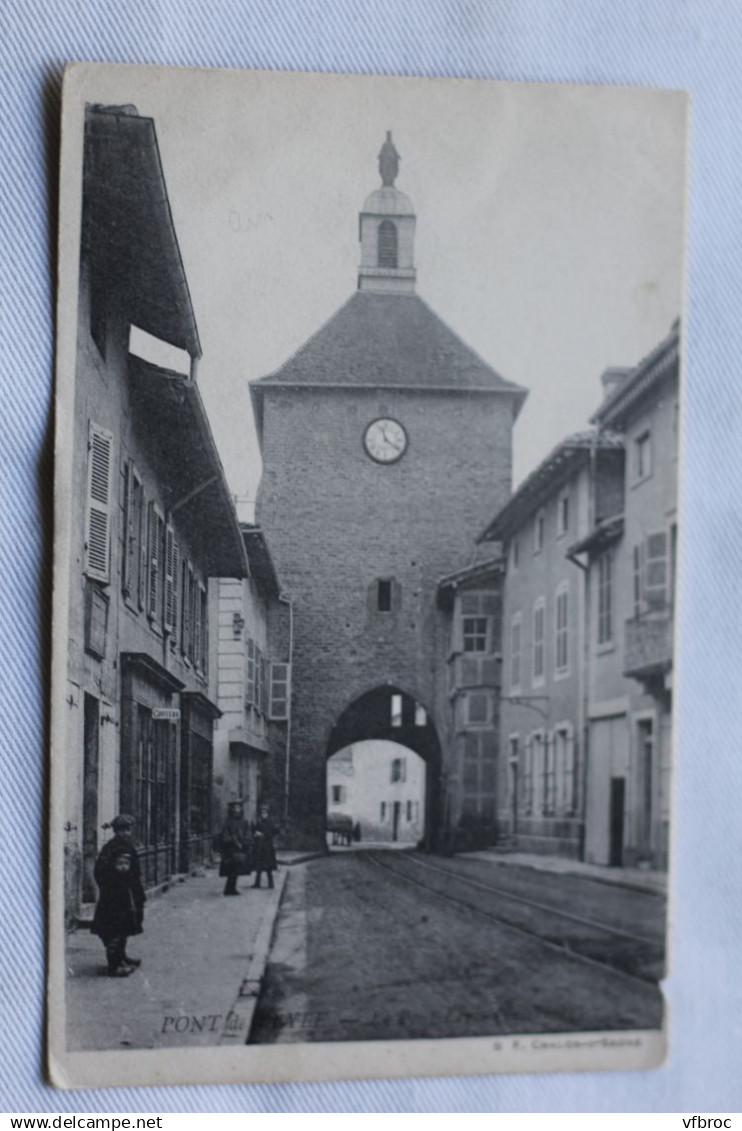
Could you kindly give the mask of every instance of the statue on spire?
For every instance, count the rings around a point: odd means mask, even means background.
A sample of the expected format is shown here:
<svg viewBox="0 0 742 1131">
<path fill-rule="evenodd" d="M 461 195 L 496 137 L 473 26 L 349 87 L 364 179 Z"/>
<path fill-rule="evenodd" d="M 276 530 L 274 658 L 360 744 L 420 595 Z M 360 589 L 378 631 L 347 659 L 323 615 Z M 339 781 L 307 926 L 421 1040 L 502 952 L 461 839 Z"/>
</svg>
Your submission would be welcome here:
<svg viewBox="0 0 742 1131">
<path fill-rule="evenodd" d="M 388 187 L 393 186 L 399 170 L 400 157 L 392 140 L 392 136 L 391 131 L 386 131 L 386 139 L 378 156 L 379 168 L 383 186 Z"/>
</svg>

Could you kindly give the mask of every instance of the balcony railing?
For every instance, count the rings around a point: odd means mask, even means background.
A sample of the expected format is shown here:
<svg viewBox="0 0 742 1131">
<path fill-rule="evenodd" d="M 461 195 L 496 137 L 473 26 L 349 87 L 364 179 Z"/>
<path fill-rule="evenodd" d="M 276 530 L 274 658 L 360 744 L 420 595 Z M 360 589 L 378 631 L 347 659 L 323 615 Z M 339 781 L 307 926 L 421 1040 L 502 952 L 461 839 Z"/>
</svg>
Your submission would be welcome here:
<svg viewBox="0 0 742 1131">
<path fill-rule="evenodd" d="M 673 625 L 672 610 L 668 608 L 627 620 L 625 624 L 625 653 L 624 674 L 632 678 L 643 679 L 665 674 L 671 669 L 673 652 Z"/>
</svg>

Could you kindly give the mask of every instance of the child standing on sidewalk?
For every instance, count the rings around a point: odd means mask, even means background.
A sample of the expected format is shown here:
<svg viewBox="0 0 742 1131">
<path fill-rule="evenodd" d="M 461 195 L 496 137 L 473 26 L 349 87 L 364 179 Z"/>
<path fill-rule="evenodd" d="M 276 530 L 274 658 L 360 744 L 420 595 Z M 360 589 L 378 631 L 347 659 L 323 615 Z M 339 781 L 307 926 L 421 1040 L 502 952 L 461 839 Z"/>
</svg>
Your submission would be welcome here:
<svg viewBox="0 0 742 1131">
<path fill-rule="evenodd" d="M 103 846 L 95 865 L 94 878 L 100 890 L 91 931 L 100 937 L 106 949 L 109 977 L 128 977 L 142 960 L 127 957 L 126 946 L 129 936 L 142 933 L 143 909 L 146 898 L 141 881 L 139 859 L 133 840 L 134 818 L 122 813 L 111 822 L 115 836 Z"/>
</svg>

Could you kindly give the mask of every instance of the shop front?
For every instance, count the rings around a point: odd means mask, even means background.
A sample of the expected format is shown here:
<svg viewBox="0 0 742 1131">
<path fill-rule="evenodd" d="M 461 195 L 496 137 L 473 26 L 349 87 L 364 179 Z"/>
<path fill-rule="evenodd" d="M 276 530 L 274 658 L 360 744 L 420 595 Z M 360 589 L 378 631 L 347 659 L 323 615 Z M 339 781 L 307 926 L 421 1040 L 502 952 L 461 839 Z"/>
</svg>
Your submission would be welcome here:
<svg viewBox="0 0 742 1131">
<path fill-rule="evenodd" d="M 178 869 L 178 854 L 180 818 L 179 789 L 179 732 L 180 708 L 178 696 L 184 684 L 160 664 L 145 653 L 122 653 L 121 658 L 122 700 L 121 768 L 121 810 L 133 814 L 136 822 L 135 833 L 145 887 L 154 886 L 170 878 Z"/>
</svg>

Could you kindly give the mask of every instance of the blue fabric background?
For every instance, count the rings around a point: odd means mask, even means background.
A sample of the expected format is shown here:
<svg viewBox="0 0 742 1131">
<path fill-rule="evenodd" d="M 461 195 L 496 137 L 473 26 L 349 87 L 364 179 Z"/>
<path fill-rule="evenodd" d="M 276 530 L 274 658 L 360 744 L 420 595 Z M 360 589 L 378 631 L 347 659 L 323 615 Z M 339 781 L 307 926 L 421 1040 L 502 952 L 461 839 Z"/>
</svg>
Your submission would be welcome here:
<svg viewBox="0 0 742 1131">
<path fill-rule="evenodd" d="M 742 1111 L 742 979 L 739 975 L 741 913 L 742 803 L 740 596 L 742 533 L 739 520 L 742 471 L 739 385 L 742 366 L 742 264 L 739 217 L 742 194 L 742 9 L 735 0 L 191 0 L 6 0 L 0 8 L 3 103 L 0 119 L 0 280 L 1 308 L 0 447 L 2 470 L 0 633 L 0 784 L 4 840 L 0 900 L 3 1023 L 0 1033 L 0 1109 L 7 1111 L 667 1111 Z M 693 100 L 684 443 L 682 600 L 678 663 L 673 970 L 669 983 L 672 1048 L 666 1068 L 646 1073 L 519 1076 L 440 1080 L 58 1092 L 43 1082 L 46 703 L 51 589 L 52 382 L 55 179 L 61 66 L 73 59 L 636 84 L 687 89 Z"/>
</svg>

